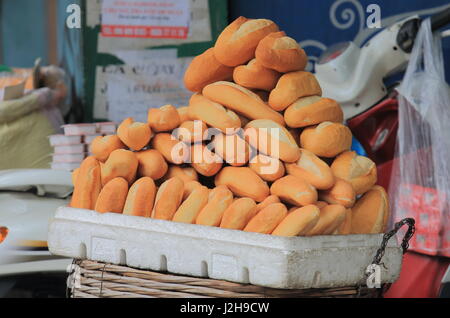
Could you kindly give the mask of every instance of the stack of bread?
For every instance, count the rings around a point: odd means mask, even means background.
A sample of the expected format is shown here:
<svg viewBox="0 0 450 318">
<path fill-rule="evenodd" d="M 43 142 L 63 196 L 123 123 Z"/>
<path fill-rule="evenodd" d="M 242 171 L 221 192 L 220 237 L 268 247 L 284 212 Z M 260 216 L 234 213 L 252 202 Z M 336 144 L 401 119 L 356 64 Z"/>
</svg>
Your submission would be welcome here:
<svg viewBox="0 0 450 318">
<path fill-rule="evenodd" d="M 351 152 L 352 133 L 343 123 L 343 112 L 336 101 L 322 96 L 321 88 L 314 75 L 304 71 L 308 58 L 296 41 L 282 33 L 274 22 L 264 19 L 249 19 L 240 17 L 223 30 L 214 46 L 195 58 L 185 73 L 185 86 L 194 93 L 188 106 L 176 109 L 172 104 L 148 111 L 148 123 L 135 122 L 131 117 L 121 122 L 116 135 L 95 138 L 91 150 L 93 155 L 87 158 L 73 176 L 75 187 L 71 203 L 72 207 L 96 210 L 101 213 L 108 212 L 282 236 L 296 236 L 361 234 L 382 233 L 385 229 L 389 214 L 386 191 L 377 182 L 376 166 L 370 159 Z M 278 155 L 274 156 L 257 138 L 249 138 L 250 130 L 262 134 L 275 128 L 278 134 L 265 136 L 278 144 Z M 191 160 L 196 153 L 206 154 L 210 159 Z M 208 127 L 218 132 L 209 144 Z M 179 127 L 191 134 L 177 134 Z M 277 169 L 267 170 L 268 164 Z"/>
</svg>

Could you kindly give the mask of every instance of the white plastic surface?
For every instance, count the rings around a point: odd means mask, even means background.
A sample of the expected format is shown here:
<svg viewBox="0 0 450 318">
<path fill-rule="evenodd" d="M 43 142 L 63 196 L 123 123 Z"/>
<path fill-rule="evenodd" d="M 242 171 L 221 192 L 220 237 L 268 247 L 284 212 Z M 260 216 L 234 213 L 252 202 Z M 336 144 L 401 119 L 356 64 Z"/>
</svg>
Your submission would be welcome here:
<svg viewBox="0 0 450 318">
<path fill-rule="evenodd" d="M 76 258 L 87 258 L 92 260 L 157 271 L 167 271 L 171 273 L 224 280 L 276 288 L 295 289 L 341 287 L 358 285 L 361 281 L 365 283 L 364 274 L 365 270 L 372 260 L 382 240 L 382 235 L 365 235 L 298 237 L 289 238 L 195 225 L 108 213 L 102 214 L 92 211 L 60 207 L 50 225 L 48 239 L 49 249 L 53 254 Z M 381 267 L 381 283 L 395 281 L 398 277 L 401 267 L 402 253 L 395 240 L 391 238 L 383 258 L 386 269 Z"/>
</svg>

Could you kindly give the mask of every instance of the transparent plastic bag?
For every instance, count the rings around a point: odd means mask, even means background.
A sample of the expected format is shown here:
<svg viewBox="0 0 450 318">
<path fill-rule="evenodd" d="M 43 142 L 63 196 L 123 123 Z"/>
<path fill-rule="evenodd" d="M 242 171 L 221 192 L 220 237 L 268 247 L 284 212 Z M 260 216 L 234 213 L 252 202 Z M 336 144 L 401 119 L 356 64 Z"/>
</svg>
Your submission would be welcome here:
<svg viewBox="0 0 450 318">
<path fill-rule="evenodd" d="M 411 242 L 411 249 L 420 252 L 432 255 L 450 256 L 450 226 L 449 213 L 450 191 L 450 90 L 445 80 L 443 59 L 440 35 L 432 33 L 429 18 L 422 23 L 413 49 L 405 76 L 401 85 L 398 89 L 399 95 L 399 126 L 394 164 L 389 188 L 392 213 L 392 222 L 396 222 L 405 217 L 414 217 L 416 221 L 416 234 Z"/>
</svg>

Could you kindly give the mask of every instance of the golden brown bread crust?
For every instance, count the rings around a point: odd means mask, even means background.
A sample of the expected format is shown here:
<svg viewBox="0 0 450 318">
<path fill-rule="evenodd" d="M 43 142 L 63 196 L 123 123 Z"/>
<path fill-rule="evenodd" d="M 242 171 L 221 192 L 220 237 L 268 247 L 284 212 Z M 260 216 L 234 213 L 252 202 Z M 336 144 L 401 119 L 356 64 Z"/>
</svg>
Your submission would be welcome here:
<svg viewBox="0 0 450 318">
<path fill-rule="evenodd" d="M 70 205 L 71 207 L 76 208 L 93 210 L 95 208 L 96 202 L 102 187 L 100 168 L 100 162 L 92 156 L 85 158 L 81 165 L 78 172 Z"/>
<path fill-rule="evenodd" d="M 287 209 L 285 205 L 281 203 L 275 203 L 270 205 L 263 209 L 253 217 L 245 227 L 244 231 L 248 232 L 252 232 L 266 234 L 271 234 L 273 231 L 279 224 L 287 215 Z"/>
<path fill-rule="evenodd" d="M 213 189 L 209 193 L 208 202 L 203 208 L 197 216 L 195 222 L 196 224 L 216 227 L 220 225 L 222 218 L 223 214 L 228 207 L 233 203 L 233 194 L 226 186 L 222 185 Z"/>
<path fill-rule="evenodd" d="M 233 79 L 235 83 L 249 89 L 256 89 L 266 91 L 271 91 L 276 85 L 281 74 L 271 69 L 265 67 L 258 63 L 256 59 L 253 59 L 246 65 L 237 66 L 234 70 L 233 75 Z"/>
<path fill-rule="evenodd" d="M 248 163 L 250 154 L 250 147 L 244 139 L 240 137 L 238 133 L 231 135 L 218 134 L 213 138 L 214 151 L 217 155 L 221 157 L 224 161 L 233 166 L 243 166 Z"/>
<path fill-rule="evenodd" d="M 296 177 L 303 179 L 309 183 L 317 189 L 328 189 L 334 185 L 335 179 L 331 169 L 326 163 L 311 152 L 302 148 L 300 158 L 296 163 L 286 164 L 287 173 Z"/>
<path fill-rule="evenodd" d="M 104 162 L 107 160 L 111 152 L 118 149 L 124 149 L 125 147 L 124 143 L 120 139 L 117 135 L 108 135 L 103 137 L 101 136 L 96 137 L 92 142 L 90 148 L 91 152 L 98 161 Z"/>
<path fill-rule="evenodd" d="M 262 19 L 248 19 L 244 17 L 239 17 L 224 29 L 223 31 L 219 36 L 214 47 L 214 54 L 218 61 L 223 64 L 232 67 L 246 63 L 254 57 L 256 48 L 261 39 L 272 32 L 278 31 L 278 26 L 270 20 Z"/>
<path fill-rule="evenodd" d="M 389 206 L 387 193 L 381 186 L 375 186 L 364 194 L 356 203 L 352 209 L 352 215 L 351 234 L 370 234 L 383 233 L 386 228 L 389 215 Z"/>
<path fill-rule="evenodd" d="M 323 200 L 330 204 L 338 204 L 343 206 L 347 208 L 351 208 L 355 203 L 356 198 L 356 194 L 351 183 L 343 179 L 337 178 L 335 183 L 333 187 L 327 190 L 319 192 L 319 199 Z"/>
<path fill-rule="evenodd" d="M 281 201 L 297 206 L 304 206 L 308 205 L 313 204 L 317 201 L 317 192 L 315 188 L 307 182 L 302 179 L 295 177 L 291 175 L 288 175 L 279 179 L 273 183 L 270 189 L 270 193 L 279 197 Z"/>
<path fill-rule="evenodd" d="M 259 154 L 251 159 L 249 163 L 249 167 L 259 176 L 265 181 L 272 182 L 277 180 L 285 175 L 285 167 L 283 163 L 278 159 L 272 158 L 265 155 Z"/>
<path fill-rule="evenodd" d="M 316 95 L 320 96 L 323 94 L 320 86 L 314 75 L 308 72 L 301 71 L 287 73 L 281 76 L 275 88 L 271 93 L 269 97 L 269 105 L 275 110 L 282 111 L 299 99 L 303 97 Z"/>
<path fill-rule="evenodd" d="M 320 215 L 319 220 L 315 226 L 307 233 L 308 236 L 321 235 L 328 235 L 333 234 L 340 225 L 345 221 L 346 215 L 346 210 L 343 206 L 339 205 L 327 205 L 320 210 Z"/>
<path fill-rule="evenodd" d="M 113 151 L 110 155 L 108 159 L 101 167 L 101 175 L 102 185 L 106 185 L 109 181 L 117 177 L 122 177 L 127 180 L 130 186 L 134 181 L 136 176 L 138 165 L 138 161 L 137 157 L 135 153 L 127 150 L 119 149 Z"/>
<path fill-rule="evenodd" d="M 233 75 L 233 68 L 221 64 L 216 58 L 214 54 L 214 48 L 210 48 L 202 54 L 195 57 L 187 69 L 184 76 L 184 84 L 187 89 L 193 92 L 200 92 L 207 85 L 214 82 L 224 80 L 230 80 Z"/>
<path fill-rule="evenodd" d="M 203 95 L 209 99 L 226 107 L 252 120 L 259 119 L 266 119 L 274 121 L 283 126 L 285 125 L 283 116 L 269 107 L 258 95 L 247 89 L 234 83 L 222 81 L 207 85 L 203 90 Z"/>
<path fill-rule="evenodd" d="M 191 181 L 198 181 L 198 175 L 195 169 L 191 167 L 187 166 L 170 165 L 167 173 L 164 177 L 164 180 L 168 180 L 172 178 L 176 177 L 180 179 L 185 183 L 187 183 Z"/>
<path fill-rule="evenodd" d="M 276 203 L 281 203 L 278 197 L 279 196 L 273 195 L 269 195 L 265 200 L 258 204 L 257 205 L 256 212 L 255 210 L 255 215 L 260 211 L 271 204 Z"/>
<path fill-rule="evenodd" d="M 153 135 L 153 133 L 149 125 L 146 123 L 135 122 L 132 118 L 127 118 L 120 124 L 117 131 L 117 135 L 123 143 L 129 147 L 132 150 L 138 151 L 145 147 L 150 141 Z"/>
<path fill-rule="evenodd" d="M 180 118 L 180 123 L 182 123 L 191 120 L 191 118 L 189 116 L 189 111 L 188 113 L 189 107 L 190 106 L 184 106 L 182 107 L 178 107 L 177 110 L 178 113 Z"/>
<path fill-rule="evenodd" d="M 346 235 L 351 234 L 352 215 L 352 210 L 347 208 L 344 222 L 339 226 L 337 230 L 337 234 L 342 235 Z"/>
<path fill-rule="evenodd" d="M 288 214 L 280 223 L 275 229 L 272 233 L 272 235 L 285 236 L 300 236 L 304 235 L 310 231 L 316 225 L 319 220 L 320 212 L 319 208 L 314 205 L 309 205 L 301 208 L 297 208 Z"/>
<path fill-rule="evenodd" d="M 180 205 L 173 218 L 172 221 L 177 222 L 192 224 L 194 223 L 197 216 L 200 212 L 205 206 L 207 204 L 208 200 L 209 189 L 204 186 L 202 186 L 194 189 L 187 199 Z"/>
<path fill-rule="evenodd" d="M 204 176 L 209 177 L 216 175 L 219 172 L 223 165 L 222 159 L 216 154 L 209 150 L 205 145 L 201 144 L 193 144 L 191 147 L 191 166 L 200 174 Z"/>
<path fill-rule="evenodd" d="M 180 178 L 174 177 L 164 182 L 159 188 L 156 195 L 155 200 L 154 207 L 152 211 L 151 217 L 156 219 L 167 220 L 172 220 L 173 216 L 181 204 L 184 192 L 184 183 Z"/>
<path fill-rule="evenodd" d="M 170 134 L 166 133 L 159 133 L 154 136 L 151 142 L 151 147 L 159 151 L 163 156 L 167 162 L 175 164 L 180 164 L 184 163 L 188 161 L 190 157 L 190 153 L 189 146 L 182 142 L 178 140 Z"/>
<path fill-rule="evenodd" d="M 172 130 L 178 127 L 181 123 L 179 114 L 177 110 L 174 106 L 170 105 L 166 105 L 159 108 L 155 108 L 149 109 L 148 114 L 148 123 L 154 132 L 167 132 Z"/>
<path fill-rule="evenodd" d="M 341 123 L 343 122 L 343 111 L 339 104 L 334 100 L 327 98 L 322 98 L 318 96 L 310 96 L 306 97 L 302 97 L 288 107 L 283 115 L 288 126 L 294 128 L 300 128 L 315 125 L 325 121 Z"/>
<path fill-rule="evenodd" d="M 281 73 L 286 73 L 296 71 L 303 71 L 306 66 L 308 58 L 304 51 L 295 40 L 289 37 L 283 32 L 273 32 L 260 41 L 255 52 L 256 59 L 265 67 L 275 70 Z"/>
<path fill-rule="evenodd" d="M 156 193 L 156 188 L 154 182 L 151 178 L 147 177 L 143 177 L 139 179 L 130 187 L 123 211 L 123 214 L 128 215 L 146 217 L 150 217 L 152 211 Z"/>
<path fill-rule="evenodd" d="M 98 197 L 95 207 L 95 211 L 102 213 L 122 213 L 128 193 L 128 183 L 124 178 L 119 177 L 113 179 L 106 184 L 102 189 Z"/>
<path fill-rule="evenodd" d="M 154 149 L 148 149 L 150 150 L 141 151 L 136 153 L 139 165 L 138 166 L 138 175 L 141 177 L 149 177 L 155 180 L 161 179 L 167 172 L 168 166 L 164 158 L 160 152 Z"/>
<path fill-rule="evenodd" d="M 252 217 L 255 216 L 257 207 L 255 201 L 246 197 L 237 199 L 227 208 L 223 214 L 220 226 L 222 228 L 239 230 L 243 230 Z"/>
<path fill-rule="evenodd" d="M 300 141 L 302 148 L 310 151 L 316 155 L 321 157 L 332 158 L 345 151 L 350 149 L 352 142 L 352 133 L 348 127 L 339 123 L 324 122 L 316 126 L 314 126 L 304 129 L 300 136 Z"/>
<path fill-rule="evenodd" d="M 248 197 L 258 202 L 262 202 L 269 194 L 269 187 L 254 171 L 247 167 L 225 167 L 218 173 L 215 179 L 215 186 L 226 185 L 236 196 L 243 197 Z"/>
<path fill-rule="evenodd" d="M 189 181 L 184 183 L 183 201 L 187 199 L 187 198 L 192 192 L 196 187 L 202 186 L 203 185 L 199 182 L 194 180 L 193 181 Z"/>
<path fill-rule="evenodd" d="M 182 141 L 186 143 L 196 143 L 201 142 L 207 138 L 206 132 L 208 128 L 205 122 L 198 120 L 192 121 L 186 121 L 182 123 L 178 128 L 174 130 L 172 134 L 176 136 L 178 140 Z"/>
</svg>

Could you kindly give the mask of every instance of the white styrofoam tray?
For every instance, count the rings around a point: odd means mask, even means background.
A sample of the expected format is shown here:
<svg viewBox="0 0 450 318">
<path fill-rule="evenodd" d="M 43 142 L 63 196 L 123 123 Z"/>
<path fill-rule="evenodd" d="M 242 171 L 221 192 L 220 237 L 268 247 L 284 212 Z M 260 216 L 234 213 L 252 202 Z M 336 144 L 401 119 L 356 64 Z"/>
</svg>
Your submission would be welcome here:
<svg viewBox="0 0 450 318">
<path fill-rule="evenodd" d="M 166 271 L 177 274 L 247 283 L 274 288 L 297 289 L 342 287 L 357 286 L 364 278 L 364 273 L 380 246 L 382 235 L 340 235 L 305 237 L 283 237 L 232 230 L 109 213 L 101 214 L 94 211 L 60 207 L 50 225 L 48 240 L 49 249 L 53 254 L 75 258 L 86 258 L 92 260 L 157 271 Z M 386 268 L 381 265 L 381 283 L 391 283 L 397 279 L 401 270 L 402 251 L 393 237 L 388 244 L 382 261 Z"/>
</svg>

